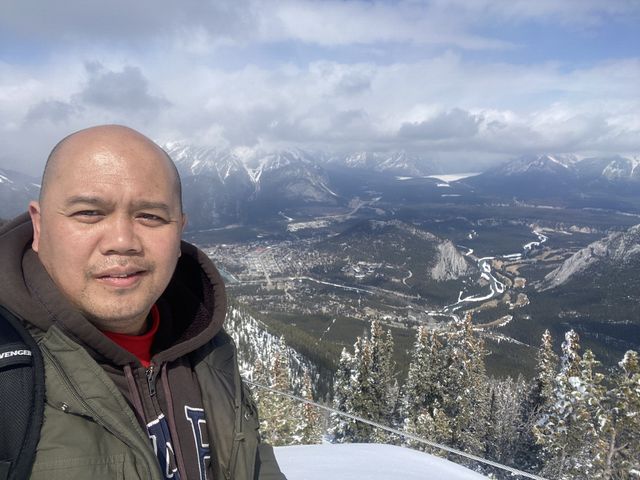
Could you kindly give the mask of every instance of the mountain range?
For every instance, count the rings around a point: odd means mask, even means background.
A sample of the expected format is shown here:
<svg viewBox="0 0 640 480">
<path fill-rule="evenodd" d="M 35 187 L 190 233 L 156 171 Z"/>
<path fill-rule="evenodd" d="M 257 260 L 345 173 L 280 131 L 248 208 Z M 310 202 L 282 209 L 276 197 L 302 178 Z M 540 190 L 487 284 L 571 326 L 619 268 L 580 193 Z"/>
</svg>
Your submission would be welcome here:
<svg viewBox="0 0 640 480">
<path fill-rule="evenodd" d="M 468 179 L 464 182 L 481 193 L 550 205 L 579 208 L 598 208 L 628 211 L 640 211 L 638 200 L 640 188 L 640 159 L 620 156 L 581 158 L 571 155 L 538 155 L 521 157 L 493 168 L 477 176 Z"/>
<path fill-rule="evenodd" d="M 630 276 L 634 276 L 640 266 L 640 223 L 625 231 L 612 233 L 602 239 L 592 243 L 581 249 L 566 260 L 557 268 L 547 274 L 539 286 L 539 290 L 548 290 L 568 283 L 579 277 L 588 277 L 597 278 L 602 271 L 610 271 L 620 278 L 627 270 Z"/>
<path fill-rule="evenodd" d="M 467 201 L 478 203 L 499 199 L 530 201 L 560 206 L 601 208 L 637 212 L 640 208 L 637 192 L 640 187 L 640 159 L 618 156 L 579 159 L 569 155 L 544 155 L 521 157 L 493 168 L 479 175 L 456 182 L 442 183 L 434 177 L 441 173 L 441 167 L 421 157 L 402 152 L 356 152 L 340 155 L 294 149 L 271 151 L 205 148 L 175 142 L 165 144 L 164 148 L 174 160 L 182 177 L 185 208 L 189 215 L 189 228 L 198 229 L 221 227 L 233 224 L 249 224 L 275 218 L 283 211 L 294 212 L 308 209 L 347 207 L 354 198 L 375 194 L 382 196 L 387 203 L 443 201 L 442 186 L 455 185 L 461 191 L 447 197 L 457 197 L 464 193 Z M 28 199 L 37 195 L 39 180 L 17 172 L 0 169 L 0 218 L 7 218 L 25 210 Z"/>
</svg>

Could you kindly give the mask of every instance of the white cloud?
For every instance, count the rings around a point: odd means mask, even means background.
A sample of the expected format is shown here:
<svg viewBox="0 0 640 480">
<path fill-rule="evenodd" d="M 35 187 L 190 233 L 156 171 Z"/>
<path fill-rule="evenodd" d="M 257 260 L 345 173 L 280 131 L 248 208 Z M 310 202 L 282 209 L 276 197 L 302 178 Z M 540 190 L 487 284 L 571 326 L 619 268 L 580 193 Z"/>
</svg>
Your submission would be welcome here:
<svg viewBox="0 0 640 480">
<path fill-rule="evenodd" d="M 497 25 L 533 21 L 590 28 L 607 19 L 635 18 L 640 10 L 636 1 L 568 0 L 564 2 L 516 0 L 348 1 L 285 0 L 274 2 L 251 0 L 220 2 L 145 0 L 133 3 L 122 0 L 97 4 L 76 0 L 61 3 L 41 2 L 10 0 L 0 19 L 0 38 L 25 47 L 25 59 L 0 62 L 0 166 L 22 167 L 30 163 L 37 172 L 53 144 L 71 131 L 99 123 L 126 123 L 162 141 L 181 140 L 210 145 L 263 147 L 291 145 L 328 149 L 410 149 L 435 158 L 471 156 L 487 160 L 536 151 L 608 152 L 637 154 L 640 149 L 640 59 L 616 59 L 575 65 L 564 62 L 533 61 L 508 62 L 498 54 L 512 45 L 499 37 Z"/>
</svg>

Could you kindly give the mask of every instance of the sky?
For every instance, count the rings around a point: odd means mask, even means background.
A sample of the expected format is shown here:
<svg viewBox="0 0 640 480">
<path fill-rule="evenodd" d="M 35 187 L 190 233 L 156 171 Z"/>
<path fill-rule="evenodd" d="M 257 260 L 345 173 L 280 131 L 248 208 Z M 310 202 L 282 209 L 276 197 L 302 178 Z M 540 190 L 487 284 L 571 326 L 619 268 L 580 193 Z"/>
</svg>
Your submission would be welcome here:
<svg viewBox="0 0 640 480">
<path fill-rule="evenodd" d="M 176 141 L 202 146 L 264 150 L 295 148 L 342 153 L 358 151 L 404 151 L 444 165 L 445 171 L 473 171 L 517 156 L 539 153 L 640 156 L 640 0 L 322 0 L 233 0 L 229 1 L 187 0 L 85 1 L 1 0 L 0 13 L 0 167 L 38 175 L 50 150 L 61 138 L 74 131 L 96 124 L 117 123 L 134 127 L 160 143 Z"/>
</svg>

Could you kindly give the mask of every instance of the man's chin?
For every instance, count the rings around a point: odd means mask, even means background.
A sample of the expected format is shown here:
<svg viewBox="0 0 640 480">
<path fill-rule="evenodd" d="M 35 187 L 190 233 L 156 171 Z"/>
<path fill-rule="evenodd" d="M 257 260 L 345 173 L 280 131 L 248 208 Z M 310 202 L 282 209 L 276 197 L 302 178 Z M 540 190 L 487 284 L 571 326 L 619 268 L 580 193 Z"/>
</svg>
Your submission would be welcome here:
<svg viewBox="0 0 640 480">
<path fill-rule="evenodd" d="M 130 311 L 125 311 L 113 309 L 106 309 L 94 310 L 86 314 L 89 320 L 100 330 L 109 332 L 131 334 L 135 335 L 140 334 L 146 325 L 146 321 L 151 307 L 145 311 L 144 310 Z"/>
</svg>

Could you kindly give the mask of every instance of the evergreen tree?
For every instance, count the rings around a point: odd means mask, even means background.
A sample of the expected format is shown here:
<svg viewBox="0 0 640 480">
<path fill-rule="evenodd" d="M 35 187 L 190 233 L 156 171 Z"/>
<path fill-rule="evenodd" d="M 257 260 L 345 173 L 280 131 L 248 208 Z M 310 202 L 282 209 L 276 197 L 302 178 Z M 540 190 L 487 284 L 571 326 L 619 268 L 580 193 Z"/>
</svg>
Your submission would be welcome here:
<svg viewBox="0 0 640 480">
<path fill-rule="evenodd" d="M 598 428 L 604 410 L 602 402 L 604 391 L 602 384 L 603 375 L 594 371 L 597 363 L 591 351 L 586 351 L 582 359 L 579 354 L 579 337 L 573 330 L 566 333 L 562 348 L 561 369 L 554 382 L 553 401 L 534 429 L 537 441 L 541 444 L 544 463 L 542 474 L 557 479 L 592 478 L 599 467 L 600 458 L 599 453 L 602 449 Z"/>
<path fill-rule="evenodd" d="M 536 374 L 532 381 L 528 395 L 524 398 L 520 407 L 520 418 L 515 455 L 515 464 L 525 471 L 539 471 L 541 467 L 541 446 L 535 441 L 534 428 L 543 413 L 548 411 L 553 398 L 553 394 L 559 359 L 553 349 L 553 342 L 549 330 L 545 330 L 542 337 L 540 346 L 537 353 Z"/>
<path fill-rule="evenodd" d="M 623 359 L 619 364 L 620 369 L 616 374 L 613 381 L 613 388 L 606 394 L 609 405 L 606 421 L 601 424 L 601 432 L 603 450 L 601 454 L 600 469 L 596 478 L 611 479 L 623 479 L 632 478 L 632 471 L 640 478 L 640 366 L 637 351 L 627 351 Z"/>
<path fill-rule="evenodd" d="M 319 410 L 316 406 L 306 403 L 299 404 L 300 411 L 298 415 L 300 420 L 296 428 L 295 433 L 296 443 L 305 444 L 314 444 L 321 443 L 322 439 L 322 434 L 321 415 Z M 312 382 L 309 374 L 305 372 L 301 395 L 304 399 L 313 401 Z"/>
<path fill-rule="evenodd" d="M 450 434 L 448 420 L 441 407 L 443 382 L 446 372 L 446 366 L 443 345 L 436 334 L 424 326 L 420 326 L 418 329 L 409 367 L 408 375 L 403 392 L 401 414 L 404 418 L 404 429 L 408 432 L 425 439 L 437 442 L 447 441 Z M 410 440 L 407 444 L 414 448 L 429 451 L 423 443 Z"/>
<path fill-rule="evenodd" d="M 449 420 L 449 445 L 474 454 L 482 454 L 484 450 L 484 440 L 488 417 L 489 394 L 484 360 L 486 356 L 483 340 L 474 334 L 471 314 L 467 314 L 463 320 L 455 323 L 447 335 L 446 346 L 447 368 L 441 392 L 443 409 Z"/>
<path fill-rule="evenodd" d="M 390 330 L 384 332 L 379 321 L 374 320 L 371 325 L 370 343 L 371 347 L 371 366 L 370 370 L 371 380 L 371 394 L 374 401 L 373 409 L 368 412 L 371 419 L 383 425 L 389 426 L 393 425 L 398 399 L 398 385 L 395 375 L 395 363 L 393 359 L 393 350 L 394 344 L 392 335 Z M 390 434 L 380 429 L 374 429 L 371 436 L 371 441 L 378 443 L 389 443 L 393 440 Z"/>
<path fill-rule="evenodd" d="M 290 398 L 275 392 L 265 391 L 258 396 L 258 408 L 261 415 L 261 433 L 264 439 L 274 446 L 291 445 L 299 442 L 295 435 L 297 426 L 300 422 L 299 408 L 296 402 Z M 291 376 L 289 364 L 286 354 L 286 344 L 281 336 L 279 346 L 276 351 L 268 372 L 268 385 L 275 390 L 291 393 Z"/>
<path fill-rule="evenodd" d="M 386 425 L 390 424 L 394 414 L 397 400 L 397 384 L 395 378 L 393 355 L 393 340 L 390 332 L 384 333 L 378 321 L 372 321 L 370 337 L 364 336 L 356 338 L 353 357 L 344 351 L 336 374 L 334 386 L 334 408 Z M 388 437 L 373 426 L 361 422 L 332 415 L 333 425 L 331 432 L 337 442 L 365 442 L 388 441 Z"/>
<path fill-rule="evenodd" d="M 524 395 L 524 380 L 520 377 L 514 381 L 510 376 L 502 380 L 491 379 L 490 386 L 491 391 L 488 412 L 488 419 L 485 440 L 485 457 L 507 465 L 518 466 L 515 459 L 518 442 L 518 430 L 520 426 L 520 408 Z"/>
<path fill-rule="evenodd" d="M 333 408 L 339 411 L 348 413 L 353 411 L 352 404 L 354 394 L 355 376 L 355 362 L 353 356 L 343 348 L 335 375 L 333 389 Z M 353 436 L 355 421 L 349 418 L 334 413 L 330 413 L 330 422 L 331 426 L 329 432 L 333 437 L 334 441 L 341 443 L 346 443 L 350 442 Z"/>
</svg>

